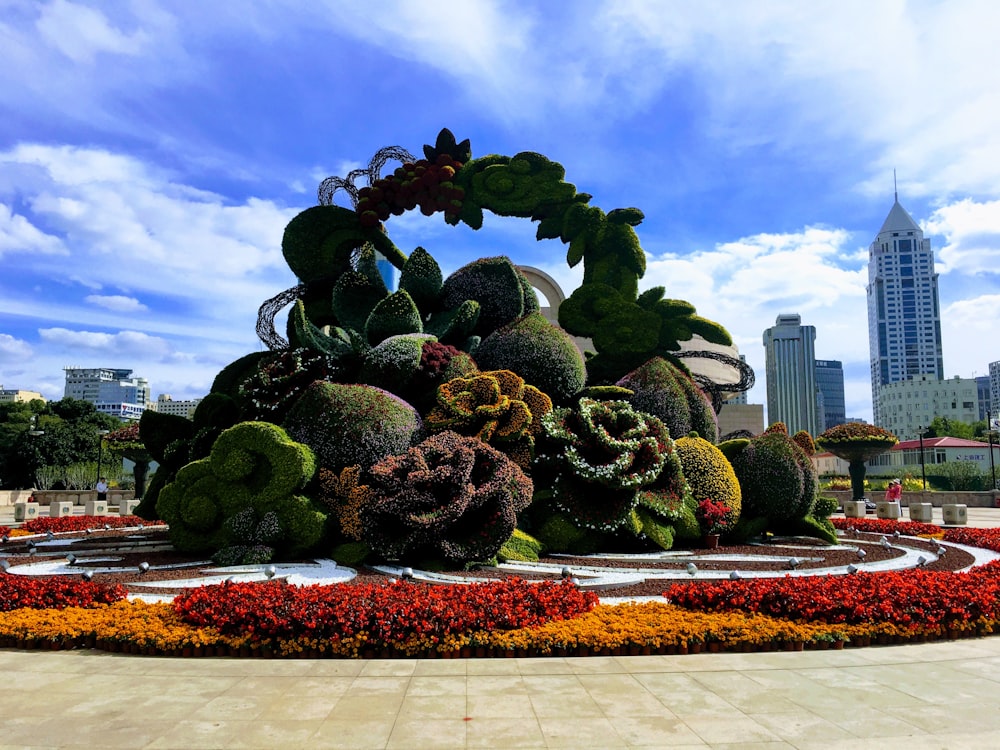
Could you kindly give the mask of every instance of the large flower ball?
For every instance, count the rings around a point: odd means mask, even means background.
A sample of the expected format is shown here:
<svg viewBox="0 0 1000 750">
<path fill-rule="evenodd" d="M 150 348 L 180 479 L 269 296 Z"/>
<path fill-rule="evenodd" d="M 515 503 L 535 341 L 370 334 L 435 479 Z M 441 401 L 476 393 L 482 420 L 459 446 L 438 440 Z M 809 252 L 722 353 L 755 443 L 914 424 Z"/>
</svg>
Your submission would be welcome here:
<svg viewBox="0 0 1000 750">
<path fill-rule="evenodd" d="M 586 378 L 584 357 L 572 339 L 565 331 L 553 325 L 538 312 L 533 312 L 492 333 L 481 342 L 475 353 L 476 361 L 482 370 L 511 370 L 519 374 L 528 383 L 550 396 L 556 404 L 566 403 L 583 388 Z"/>
<path fill-rule="evenodd" d="M 616 385 L 632 390 L 634 394 L 630 400 L 636 409 L 655 415 L 664 422 L 673 437 L 680 437 L 694 431 L 711 442 L 716 442 L 718 435 L 718 421 L 710 400 L 688 373 L 663 358 L 654 357 L 619 380 Z"/>
<path fill-rule="evenodd" d="M 420 416 L 410 404 L 388 392 L 375 387 L 317 381 L 312 384 L 290 409 L 283 426 L 293 439 L 307 445 L 313 450 L 319 466 L 335 471 L 354 465 L 367 467 L 388 456 L 405 452 L 418 436 L 422 426 Z"/>
<path fill-rule="evenodd" d="M 817 473 L 809 457 L 785 432 L 768 432 L 749 440 L 740 448 L 733 449 L 723 445 L 739 479 L 743 495 L 744 515 L 748 517 L 765 517 L 774 522 L 784 522 L 802 519 L 811 512 L 818 490 Z"/>
<path fill-rule="evenodd" d="M 675 444 L 684 474 L 696 503 L 708 499 L 724 503 L 729 509 L 729 520 L 732 524 L 739 519 L 743 508 L 743 500 L 741 486 L 733 467 L 721 450 L 703 438 L 690 436 L 677 439 Z"/>
</svg>

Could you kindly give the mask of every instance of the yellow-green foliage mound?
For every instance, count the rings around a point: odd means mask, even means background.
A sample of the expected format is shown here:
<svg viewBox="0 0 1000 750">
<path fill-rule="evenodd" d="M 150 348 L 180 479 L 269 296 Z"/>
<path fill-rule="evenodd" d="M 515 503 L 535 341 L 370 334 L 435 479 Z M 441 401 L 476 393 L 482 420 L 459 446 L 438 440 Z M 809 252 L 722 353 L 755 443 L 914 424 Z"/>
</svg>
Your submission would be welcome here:
<svg viewBox="0 0 1000 750">
<path fill-rule="evenodd" d="M 715 445 L 700 437 L 684 437 L 674 441 L 684 472 L 696 503 L 708 498 L 718 502 L 723 502 L 731 511 L 729 521 L 732 525 L 738 520 L 742 507 L 742 498 L 740 486 L 732 466 L 727 458 Z"/>
</svg>

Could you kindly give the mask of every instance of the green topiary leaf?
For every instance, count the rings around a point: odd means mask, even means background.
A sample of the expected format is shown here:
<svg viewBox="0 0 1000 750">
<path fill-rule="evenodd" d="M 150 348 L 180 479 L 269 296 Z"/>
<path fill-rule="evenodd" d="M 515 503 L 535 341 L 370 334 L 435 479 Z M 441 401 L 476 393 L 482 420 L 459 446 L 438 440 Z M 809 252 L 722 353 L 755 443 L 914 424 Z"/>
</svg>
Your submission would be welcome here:
<svg viewBox="0 0 1000 750">
<path fill-rule="evenodd" d="M 456 307 L 432 314 L 424 326 L 426 332 L 432 334 L 440 341 L 454 345 L 463 343 L 475 327 L 480 313 L 480 303 L 474 300 L 465 300 Z"/>
<path fill-rule="evenodd" d="M 425 316 L 435 311 L 443 285 L 443 278 L 441 270 L 438 264 L 430 254 L 422 247 L 417 247 L 410 255 L 402 269 L 398 286 L 398 290 L 407 291 L 417 306 Z"/>
<path fill-rule="evenodd" d="M 408 293 L 404 291 L 399 291 L 390 295 L 378 303 L 369 316 L 364 328 L 367 341 L 370 345 L 374 345 L 391 336 L 423 332 L 423 325 L 419 310 Z"/>
<path fill-rule="evenodd" d="M 366 323 L 371 313 L 380 302 L 387 297 L 384 285 L 375 285 L 363 274 L 349 269 L 342 274 L 334 286 L 332 298 L 332 306 L 337 319 L 344 327 L 364 332 Z"/>
</svg>

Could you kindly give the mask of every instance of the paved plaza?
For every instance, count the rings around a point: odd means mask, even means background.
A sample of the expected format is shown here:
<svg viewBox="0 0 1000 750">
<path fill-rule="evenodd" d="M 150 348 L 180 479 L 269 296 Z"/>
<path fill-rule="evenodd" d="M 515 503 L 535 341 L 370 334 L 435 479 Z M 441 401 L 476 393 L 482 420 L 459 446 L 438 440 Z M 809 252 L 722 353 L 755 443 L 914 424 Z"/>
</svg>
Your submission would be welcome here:
<svg viewBox="0 0 1000 750">
<path fill-rule="evenodd" d="M 805 748 L 1000 748 L 1000 637 L 937 643 L 824 651 L 591 658 L 342 661 L 332 660 L 188 659 L 128 656 L 92 651 L 50 652 L 0 651 L 0 668 L 7 679 L 0 711 L 0 748 L 59 748 L 85 746 L 100 748 L 403 748 Z M 1000 526 L 1000 509 L 969 509 L 969 526 Z"/>
</svg>

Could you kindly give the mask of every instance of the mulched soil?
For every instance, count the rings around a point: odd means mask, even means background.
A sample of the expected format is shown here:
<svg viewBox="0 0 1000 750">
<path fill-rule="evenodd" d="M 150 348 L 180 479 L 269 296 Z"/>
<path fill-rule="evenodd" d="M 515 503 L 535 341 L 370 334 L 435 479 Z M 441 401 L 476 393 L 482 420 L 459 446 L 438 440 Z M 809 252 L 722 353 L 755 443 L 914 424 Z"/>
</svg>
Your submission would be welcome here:
<svg viewBox="0 0 1000 750">
<path fill-rule="evenodd" d="M 202 565 L 168 570 L 151 570 L 144 574 L 139 572 L 140 563 L 145 562 L 152 566 L 205 562 L 205 557 L 185 555 L 171 551 L 131 550 L 112 550 L 117 546 L 142 539 L 168 543 L 166 530 L 148 528 L 139 533 L 114 530 L 75 535 L 81 540 L 66 549 L 80 559 L 105 554 L 123 559 L 89 564 L 79 560 L 73 564 L 83 572 L 89 567 L 118 568 L 120 573 L 102 573 L 94 576 L 93 581 L 123 584 L 133 591 L 166 594 L 180 593 L 180 589 L 147 588 L 141 584 L 152 581 L 178 580 L 195 576 Z M 784 544 L 778 539 L 773 544 L 722 546 L 713 550 L 691 549 L 699 558 L 696 563 L 700 570 L 776 571 L 789 570 L 788 558 L 795 557 L 800 560 L 799 570 L 846 566 L 859 560 L 853 549 L 831 549 L 818 540 L 797 538 Z M 682 556 L 670 561 L 639 560 L 558 556 L 541 559 L 558 567 L 600 566 L 625 570 L 637 568 L 684 570 L 689 561 Z M 861 541 L 866 552 L 865 562 L 875 562 L 902 556 L 902 551 L 880 546 L 881 534 L 853 532 L 841 539 L 846 546 Z M 652 579 L 639 584 L 603 590 L 602 594 L 610 596 L 658 596 L 672 584 L 668 581 Z M 14 537 L 0 548 L 0 556 L 21 553 L 7 559 L 12 566 L 40 560 L 52 548 L 38 547 L 34 556 L 23 555 L 28 544 Z M 960 570 L 974 563 L 973 555 L 950 547 L 946 554 L 926 566 L 927 570 Z M 559 579 L 560 574 L 513 574 L 494 568 L 470 571 L 440 571 L 473 578 L 494 578 L 514 575 L 531 580 Z M 389 577 L 369 567 L 361 566 L 351 584 L 385 582 Z M 905 538 L 906 545 L 934 554 L 939 545 L 936 540 Z M 785 560 L 721 560 L 713 564 L 711 556 L 782 556 Z M 809 562 L 804 558 L 821 558 Z M 685 578 L 685 582 L 699 582 Z M 580 579 L 585 575 L 574 573 Z"/>
</svg>

